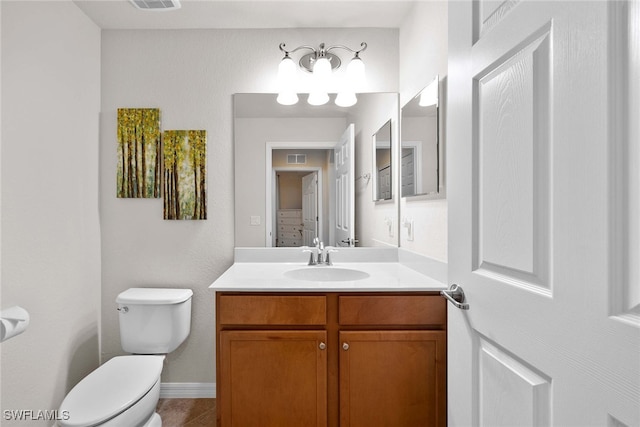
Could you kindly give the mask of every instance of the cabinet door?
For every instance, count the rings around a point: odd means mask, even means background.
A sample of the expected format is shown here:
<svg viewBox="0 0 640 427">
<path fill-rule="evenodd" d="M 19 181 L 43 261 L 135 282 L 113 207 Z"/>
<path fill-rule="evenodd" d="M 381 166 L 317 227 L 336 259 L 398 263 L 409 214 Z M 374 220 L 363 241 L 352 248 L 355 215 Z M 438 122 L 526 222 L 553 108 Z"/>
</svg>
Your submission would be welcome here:
<svg viewBox="0 0 640 427">
<path fill-rule="evenodd" d="M 219 399 L 221 415 L 221 425 L 241 427 L 327 426 L 327 376 L 326 331 L 221 331 L 220 336 L 220 376 L 221 386 Z"/>
<path fill-rule="evenodd" d="M 386 426 L 391 427 L 446 426 L 446 336 L 444 331 L 342 331 L 340 337 L 340 427 L 369 427 Z"/>
</svg>

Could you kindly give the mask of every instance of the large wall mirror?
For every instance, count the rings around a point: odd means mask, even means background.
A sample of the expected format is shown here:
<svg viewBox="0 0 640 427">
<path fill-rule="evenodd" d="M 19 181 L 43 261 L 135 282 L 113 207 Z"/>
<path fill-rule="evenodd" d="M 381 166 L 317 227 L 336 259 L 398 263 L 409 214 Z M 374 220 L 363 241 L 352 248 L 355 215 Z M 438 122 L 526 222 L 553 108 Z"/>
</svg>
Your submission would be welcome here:
<svg viewBox="0 0 640 427">
<path fill-rule="evenodd" d="M 437 75 L 432 82 L 402 108 L 401 113 L 401 197 L 406 197 L 428 195 L 434 198 L 444 197 L 443 186 L 440 177 L 440 170 L 442 166 L 442 149 L 439 134 L 439 79 Z"/>
<path fill-rule="evenodd" d="M 389 120 L 372 136 L 373 145 L 372 149 L 373 155 L 373 201 L 391 200 L 393 192 L 392 181 L 392 135 L 391 120 Z"/>
<path fill-rule="evenodd" d="M 357 104 L 347 108 L 335 106 L 333 101 L 321 106 L 312 106 L 302 101 L 290 107 L 276 103 L 276 94 L 247 94 L 234 94 L 235 231 L 235 246 L 240 247 L 295 247 L 311 245 L 316 236 L 328 246 L 375 246 L 381 242 L 397 246 L 397 235 L 391 238 L 384 220 L 397 224 L 397 211 L 385 206 L 377 207 L 372 199 L 373 154 L 371 150 L 371 135 L 390 117 L 399 117 L 398 93 L 371 93 L 359 94 Z M 385 209 L 395 213 L 396 217 L 391 218 Z"/>
</svg>

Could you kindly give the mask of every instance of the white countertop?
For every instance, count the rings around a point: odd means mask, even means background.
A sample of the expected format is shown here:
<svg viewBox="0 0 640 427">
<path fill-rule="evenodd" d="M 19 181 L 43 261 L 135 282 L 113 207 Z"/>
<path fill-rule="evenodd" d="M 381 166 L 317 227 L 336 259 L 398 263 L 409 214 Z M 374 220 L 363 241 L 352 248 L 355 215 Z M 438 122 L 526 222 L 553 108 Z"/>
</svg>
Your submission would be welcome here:
<svg viewBox="0 0 640 427">
<path fill-rule="evenodd" d="M 408 292 L 431 291 L 439 291 L 447 288 L 446 284 L 418 272 L 398 262 L 335 262 L 333 266 L 309 266 L 301 262 L 236 262 L 214 282 L 209 287 L 216 291 L 239 292 L 384 292 L 404 291 Z M 294 270 L 303 268 L 316 269 L 344 268 L 362 271 L 368 273 L 369 277 L 363 279 L 351 281 L 319 281 L 299 280 L 284 276 L 287 271 Z"/>
</svg>

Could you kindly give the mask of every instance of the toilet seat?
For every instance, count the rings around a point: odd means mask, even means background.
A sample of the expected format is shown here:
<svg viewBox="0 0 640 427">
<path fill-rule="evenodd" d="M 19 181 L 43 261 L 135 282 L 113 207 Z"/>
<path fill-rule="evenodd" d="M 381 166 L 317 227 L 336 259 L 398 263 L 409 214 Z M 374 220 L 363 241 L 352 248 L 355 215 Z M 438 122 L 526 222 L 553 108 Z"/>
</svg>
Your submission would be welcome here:
<svg viewBox="0 0 640 427">
<path fill-rule="evenodd" d="M 60 406 L 60 413 L 62 418 L 66 418 L 65 413 L 70 419 L 60 421 L 61 426 L 70 427 L 92 426 L 103 423 L 128 409 L 145 396 L 160 379 L 164 359 L 164 355 L 130 355 L 115 357 L 106 362 L 79 382 L 68 394 Z"/>
</svg>

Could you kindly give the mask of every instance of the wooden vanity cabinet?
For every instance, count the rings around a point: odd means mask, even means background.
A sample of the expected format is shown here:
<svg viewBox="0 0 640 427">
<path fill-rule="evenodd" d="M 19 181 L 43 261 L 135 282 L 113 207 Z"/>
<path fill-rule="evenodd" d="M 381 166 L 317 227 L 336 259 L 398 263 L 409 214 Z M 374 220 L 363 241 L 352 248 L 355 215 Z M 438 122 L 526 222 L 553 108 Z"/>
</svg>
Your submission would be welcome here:
<svg viewBox="0 0 640 427">
<path fill-rule="evenodd" d="M 221 336 L 222 362 L 221 369 L 223 399 L 218 401 L 218 409 L 222 415 L 223 425 L 244 426 L 325 426 L 327 415 L 326 411 L 327 395 L 327 368 L 326 351 L 320 350 L 319 344 L 326 341 L 326 331 L 222 331 Z"/>
<path fill-rule="evenodd" d="M 340 426 L 360 427 L 379 426 L 445 426 L 446 400 L 444 361 L 446 357 L 444 331 L 346 331 L 340 333 L 341 348 L 340 357 Z"/>
<path fill-rule="evenodd" d="M 221 292 L 216 294 L 217 340 L 217 380 L 218 426 L 252 427 L 279 426 L 326 426 L 375 427 L 446 426 L 446 301 L 434 293 L 400 293 L 396 294 L 332 293 L 317 294 L 301 293 L 277 294 L 232 293 Z"/>
</svg>

